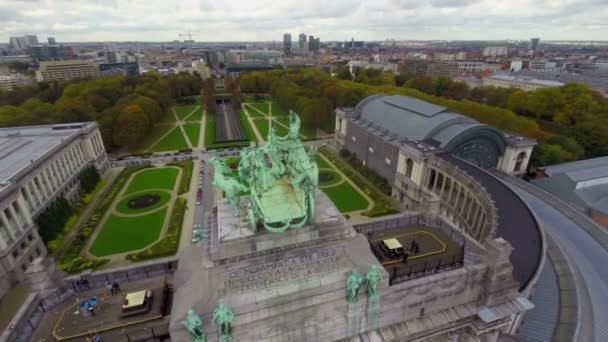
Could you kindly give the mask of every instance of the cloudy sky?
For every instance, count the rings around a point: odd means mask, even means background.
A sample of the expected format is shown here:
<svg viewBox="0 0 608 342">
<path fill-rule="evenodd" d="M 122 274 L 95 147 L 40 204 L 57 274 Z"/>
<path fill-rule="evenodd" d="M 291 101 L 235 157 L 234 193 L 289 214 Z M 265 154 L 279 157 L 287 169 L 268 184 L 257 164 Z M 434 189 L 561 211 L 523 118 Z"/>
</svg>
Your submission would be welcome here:
<svg viewBox="0 0 608 342">
<path fill-rule="evenodd" d="M 60 42 L 79 41 L 167 41 L 177 39 L 180 32 L 191 31 L 197 35 L 192 37 L 198 41 L 259 41 L 282 40 L 283 32 L 291 32 L 293 40 L 300 31 L 319 36 L 325 41 L 349 39 L 353 37 L 358 40 L 411 39 L 527 39 L 534 36 L 547 40 L 608 40 L 608 0 L 345 0 L 0 0 L 0 41 L 7 42 L 11 35 L 37 34 L 41 41 L 52 35 Z"/>
</svg>

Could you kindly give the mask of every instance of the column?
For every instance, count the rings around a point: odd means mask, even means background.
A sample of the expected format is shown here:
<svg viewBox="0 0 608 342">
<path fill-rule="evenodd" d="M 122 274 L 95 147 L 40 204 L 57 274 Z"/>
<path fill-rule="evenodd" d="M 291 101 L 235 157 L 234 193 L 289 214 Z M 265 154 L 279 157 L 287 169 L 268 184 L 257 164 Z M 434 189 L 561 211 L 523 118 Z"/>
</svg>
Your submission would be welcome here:
<svg viewBox="0 0 608 342">
<path fill-rule="evenodd" d="M 4 226 L 5 226 L 9 236 L 12 240 L 15 240 L 17 235 L 13 228 L 9 222 L 7 217 L 6 216 L 4 209 L 1 209 L 0 212 L 0 219 L 2 222 Z"/>
<path fill-rule="evenodd" d="M 476 208 L 473 218 L 472 227 L 475 233 L 475 237 L 479 237 L 481 235 L 480 232 L 478 225 L 477 226 L 480 216 L 481 206 L 478 205 Z"/>
<path fill-rule="evenodd" d="M 467 222 L 470 221 L 471 215 L 472 213 L 474 208 L 478 206 L 477 205 L 476 201 L 474 197 L 471 197 L 471 203 L 468 208 L 466 218 Z"/>
<path fill-rule="evenodd" d="M 34 182 L 33 177 L 26 185 L 31 199 L 35 204 L 32 208 L 37 208 L 40 204 L 41 203 L 41 199 L 40 195 L 37 190 L 35 185 Z"/>
<path fill-rule="evenodd" d="M 28 225 L 33 225 L 33 221 L 32 218 L 31 213 L 25 202 L 25 200 L 21 197 L 23 196 L 18 196 L 17 201 L 24 217 Z"/>
<path fill-rule="evenodd" d="M 452 197 L 453 189 L 455 185 L 455 184 L 454 180 L 450 178 L 451 179 L 449 191 L 447 201 L 450 206 L 452 206 L 451 197 Z"/>
<path fill-rule="evenodd" d="M 55 188 L 48 175 L 47 176 L 47 171 L 48 170 L 44 169 L 40 173 L 41 177 L 45 180 L 45 183 L 47 187 L 49 196 L 52 196 L 54 189 Z"/>
<path fill-rule="evenodd" d="M 435 170 L 435 178 L 433 184 L 433 193 L 437 194 L 437 187 L 439 179 L 441 173 L 439 171 Z M 442 175 L 441 177 L 443 177 Z"/>
<path fill-rule="evenodd" d="M 54 176 L 52 171 L 50 165 L 44 169 L 47 174 L 47 176 L 50 180 L 54 186 L 54 189 L 58 189 L 60 185 L 60 183 Z"/>
<path fill-rule="evenodd" d="M 43 203 L 46 198 L 46 196 L 44 192 L 43 186 L 38 176 L 34 176 L 32 180 L 32 185 L 40 200 L 40 203 Z"/>
<path fill-rule="evenodd" d="M 9 212 L 10 212 L 17 227 L 19 231 L 24 231 L 25 229 L 23 222 L 22 223 L 19 217 L 19 216 L 14 208 L 13 202 L 10 202 L 8 206 Z"/>
<path fill-rule="evenodd" d="M 443 198 L 443 194 L 446 186 L 447 180 L 450 178 L 445 175 L 444 175 L 439 197 L 442 198 Z"/>
<path fill-rule="evenodd" d="M 458 203 L 460 198 L 461 188 L 462 188 L 460 184 L 458 183 L 456 183 L 456 188 L 457 186 L 456 192 L 456 196 L 455 200 L 453 204 L 453 207 L 456 211 L 457 209 Z"/>
</svg>

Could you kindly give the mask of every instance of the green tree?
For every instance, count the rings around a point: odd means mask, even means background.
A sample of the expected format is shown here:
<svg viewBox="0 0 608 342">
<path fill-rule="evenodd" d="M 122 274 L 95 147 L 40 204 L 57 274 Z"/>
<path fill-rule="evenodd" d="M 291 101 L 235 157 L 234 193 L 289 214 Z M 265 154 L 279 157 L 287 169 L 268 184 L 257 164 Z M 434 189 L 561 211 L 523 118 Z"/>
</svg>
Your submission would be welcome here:
<svg viewBox="0 0 608 342">
<path fill-rule="evenodd" d="M 589 158 L 607 155 L 608 153 L 608 124 L 598 119 L 592 119 L 587 121 L 581 122 L 568 129 L 566 134 L 578 142 L 585 150 L 585 157 Z"/>
<path fill-rule="evenodd" d="M 113 141 L 116 145 L 134 147 L 143 139 L 149 127 L 149 122 L 146 115 L 138 105 L 129 105 L 122 109 L 113 129 L 113 133 L 114 137 Z"/>
<path fill-rule="evenodd" d="M 568 152 L 558 145 L 549 144 L 545 143 L 541 143 L 536 146 L 532 153 L 530 161 L 531 165 L 538 167 L 543 166 L 558 164 L 565 162 L 572 161 L 574 157 Z"/>
</svg>

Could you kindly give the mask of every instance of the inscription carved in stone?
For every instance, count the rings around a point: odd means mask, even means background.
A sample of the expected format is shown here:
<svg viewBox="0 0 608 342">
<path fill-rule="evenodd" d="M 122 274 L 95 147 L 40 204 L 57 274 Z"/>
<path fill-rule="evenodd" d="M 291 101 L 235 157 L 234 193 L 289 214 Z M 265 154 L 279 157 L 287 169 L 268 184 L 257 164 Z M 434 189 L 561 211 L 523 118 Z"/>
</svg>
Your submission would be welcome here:
<svg viewBox="0 0 608 342">
<path fill-rule="evenodd" d="M 262 289 L 293 281 L 300 281 L 338 269 L 341 265 L 341 257 L 338 252 L 338 249 L 330 249 L 299 256 L 288 257 L 284 259 L 249 266 L 228 271 L 225 278 L 224 285 L 224 291 L 229 292 L 241 292 Z"/>
</svg>

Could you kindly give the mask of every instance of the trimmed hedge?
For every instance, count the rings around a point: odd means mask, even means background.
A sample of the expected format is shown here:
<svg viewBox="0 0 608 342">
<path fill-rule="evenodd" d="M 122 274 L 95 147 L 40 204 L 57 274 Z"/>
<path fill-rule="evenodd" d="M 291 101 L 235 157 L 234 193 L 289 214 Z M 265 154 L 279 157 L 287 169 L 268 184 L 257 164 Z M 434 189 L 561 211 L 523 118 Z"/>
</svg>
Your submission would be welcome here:
<svg viewBox="0 0 608 342">
<path fill-rule="evenodd" d="M 70 245 L 69 249 L 58 259 L 57 268 L 71 274 L 78 273 L 87 269 L 95 269 L 110 261 L 107 259 L 100 259 L 90 260 L 85 257 L 81 256 L 81 252 L 92 233 L 99 223 L 99 222 L 131 175 L 136 172 L 152 166 L 146 165 L 141 165 L 137 166 L 132 166 L 125 168 L 115 180 L 103 201 L 101 203 L 91 215 L 83 226 L 78 232 L 76 236 Z"/>
<path fill-rule="evenodd" d="M 140 252 L 128 254 L 126 258 L 131 261 L 136 262 L 156 258 L 171 256 L 177 253 L 179 247 L 179 243 L 186 206 L 186 200 L 182 198 L 177 198 L 174 205 L 169 222 L 169 226 L 165 237 L 148 248 Z"/>
<path fill-rule="evenodd" d="M 355 155 L 350 153 L 347 149 L 344 148 L 340 150 L 339 155 L 364 177 L 372 183 L 386 195 L 390 196 L 392 191 L 392 190 L 387 180 L 383 177 L 379 175 L 374 171 L 366 167 L 362 163 Z"/>
<path fill-rule="evenodd" d="M 386 201 L 383 196 L 374 189 L 368 186 L 361 175 L 355 173 L 340 160 L 338 158 L 335 154 L 324 147 L 319 149 L 319 151 L 325 157 L 349 178 L 354 181 L 361 190 L 375 202 L 374 206 L 370 209 L 363 212 L 362 215 L 370 217 L 376 217 L 392 214 L 399 212 L 392 205 L 392 204 Z"/>
<path fill-rule="evenodd" d="M 165 164 L 168 166 L 176 166 L 182 168 L 182 175 L 178 189 L 178 194 L 180 195 L 186 193 L 189 189 L 194 165 L 193 161 L 189 160 L 185 160 L 181 161 L 176 161 Z"/>
</svg>

